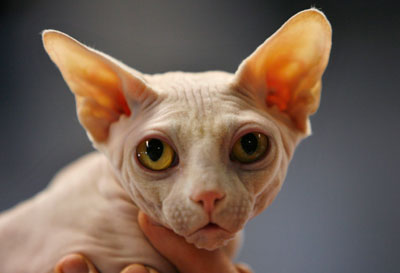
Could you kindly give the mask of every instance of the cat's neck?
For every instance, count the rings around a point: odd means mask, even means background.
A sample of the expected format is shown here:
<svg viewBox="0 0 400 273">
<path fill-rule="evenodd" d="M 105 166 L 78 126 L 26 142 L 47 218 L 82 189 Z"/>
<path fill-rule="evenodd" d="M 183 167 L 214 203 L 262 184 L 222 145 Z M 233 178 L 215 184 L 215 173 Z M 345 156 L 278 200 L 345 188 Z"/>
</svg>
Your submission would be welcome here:
<svg viewBox="0 0 400 273">
<path fill-rule="evenodd" d="M 128 190 L 124 188 L 121 177 L 119 172 L 110 162 L 104 154 L 99 153 L 103 158 L 100 164 L 101 172 L 103 173 L 102 177 L 98 180 L 98 185 L 101 190 L 101 192 L 105 197 L 110 198 L 117 198 L 125 201 L 131 203 L 136 207 L 137 206 L 134 200 L 128 195 Z"/>
</svg>

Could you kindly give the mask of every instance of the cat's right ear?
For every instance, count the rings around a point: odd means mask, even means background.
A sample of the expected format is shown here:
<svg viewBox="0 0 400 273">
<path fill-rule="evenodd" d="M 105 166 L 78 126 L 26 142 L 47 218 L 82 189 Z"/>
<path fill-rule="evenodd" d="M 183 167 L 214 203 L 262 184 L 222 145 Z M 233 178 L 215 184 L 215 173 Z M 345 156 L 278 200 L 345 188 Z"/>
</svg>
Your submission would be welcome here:
<svg viewBox="0 0 400 273">
<path fill-rule="evenodd" d="M 107 141 L 111 124 L 119 120 L 122 115 L 130 116 L 135 107 L 156 99 L 157 95 L 146 83 L 140 73 L 128 67 L 111 57 L 84 45 L 67 35 L 58 31 L 50 30 L 45 30 L 42 35 L 45 49 L 54 63 L 57 65 L 70 89 L 75 96 L 76 100 L 78 119 L 87 132 L 92 141 L 99 143 L 103 143 Z"/>
</svg>

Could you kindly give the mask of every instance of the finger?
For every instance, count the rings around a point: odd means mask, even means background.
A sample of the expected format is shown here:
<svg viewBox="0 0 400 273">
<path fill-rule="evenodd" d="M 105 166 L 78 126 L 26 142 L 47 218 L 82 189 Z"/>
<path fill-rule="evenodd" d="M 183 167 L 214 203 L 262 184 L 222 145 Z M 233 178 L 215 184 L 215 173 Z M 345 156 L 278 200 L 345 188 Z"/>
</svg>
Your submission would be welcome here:
<svg viewBox="0 0 400 273">
<path fill-rule="evenodd" d="M 176 266 L 180 273 L 202 273 L 206 272 L 211 273 L 231 273 L 238 272 L 228 257 L 221 250 L 211 251 L 207 251 L 202 249 L 198 249 L 194 246 L 186 242 L 183 237 L 177 235 L 172 231 L 153 223 L 148 216 L 141 212 L 140 211 L 138 218 L 139 224 L 142 230 L 151 243 L 159 252 Z"/>
<path fill-rule="evenodd" d="M 158 273 L 157 271 L 149 267 L 138 264 L 132 264 L 134 265 L 130 265 L 123 269 L 124 270 L 120 273 Z"/>
<path fill-rule="evenodd" d="M 242 263 L 237 264 L 235 265 L 239 273 L 251 273 L 253 272 L 249 265 Z"/>
<path fill-rule="evenodd" d="M 148 271 L 149 269 L 149 273 L 160 273 L 154 269 L 150 268 L 151 267 L 147 267 L 146 267 Z"/>
<path fill-rule="evenodd" d="M 54 269 L 54 273 L 98 273 L 98 272 L 93 264 L 81 254 L 69 254 L 61 259 L 57 264 Z"/>
</svg>

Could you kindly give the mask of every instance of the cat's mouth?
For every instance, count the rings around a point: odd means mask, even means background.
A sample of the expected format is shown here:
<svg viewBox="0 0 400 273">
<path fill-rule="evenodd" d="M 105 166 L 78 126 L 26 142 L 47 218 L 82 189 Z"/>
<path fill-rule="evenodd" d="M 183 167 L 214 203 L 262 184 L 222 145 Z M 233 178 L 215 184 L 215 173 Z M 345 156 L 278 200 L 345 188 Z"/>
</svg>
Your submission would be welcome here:
<svg viewBox="0 0 400 273">
<path fill-rule="evenodd" d="M 231 234 L 231 232 L 229 231 L 217 224 L 212 222 L 210 222 L 199 228 L 187 236 L 191 236 L 199 232 L 205 235 L 210 234 L 221 232 Z"/>
<path fill-rule="evenodd" d="M 229 231 L 219 225 L 215 223 L 210 222 L 199 228 L 186 237 L 187 242 L 193 243 L 196 247 L 206 249 L 210 251 L 223 246 L 230 240 L 234 237 L 235 233 Z"/>
<path fill-rule="evenodd" d="M 211 231 L 221 230 L 228 231 L 226 230 L 218 225 L 219 224 L 211 223 L 211 222 L 207 224 L 198 230 Z"/>
</svg>

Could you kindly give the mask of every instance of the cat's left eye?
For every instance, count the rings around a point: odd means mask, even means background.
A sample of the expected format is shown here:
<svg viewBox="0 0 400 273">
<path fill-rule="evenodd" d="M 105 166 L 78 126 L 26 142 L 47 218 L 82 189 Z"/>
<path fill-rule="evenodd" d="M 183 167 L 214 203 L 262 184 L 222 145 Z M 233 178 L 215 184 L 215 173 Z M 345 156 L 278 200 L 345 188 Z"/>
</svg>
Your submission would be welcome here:
<svg viewBox="0 0 400 273">
<path fill-rule="evenodd" d="M 261 133 L 256 132 L 252 132 L 242 136 L 239 140 L 237 140 L 232 149 L 230 156 L 231 160 L 239 162 L 245 164 L 249 164 L 260 160 L 265 157 L 269 150 L 270 143 L 268 137 Z"/>
<path fill-rule="evenodd" d="M 161 171 L 169 168 L 177 164 L 177 157 L 175 152 L 169 144 L 159 139 L 155 138 L 151 138 L 143 141 L 138 145 L 136 152 L 137 157 L 139 162 L 145 167 L 151 170 L 156 171 Z"/>
</svg>

